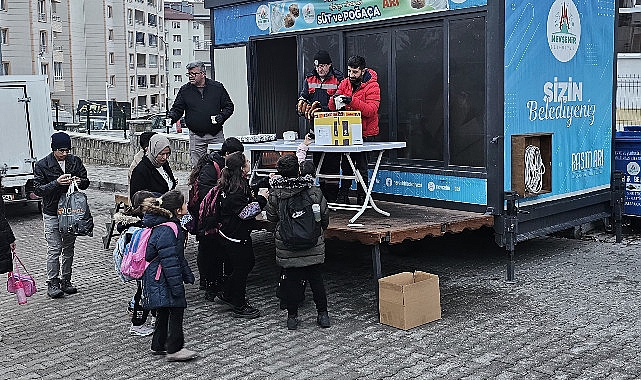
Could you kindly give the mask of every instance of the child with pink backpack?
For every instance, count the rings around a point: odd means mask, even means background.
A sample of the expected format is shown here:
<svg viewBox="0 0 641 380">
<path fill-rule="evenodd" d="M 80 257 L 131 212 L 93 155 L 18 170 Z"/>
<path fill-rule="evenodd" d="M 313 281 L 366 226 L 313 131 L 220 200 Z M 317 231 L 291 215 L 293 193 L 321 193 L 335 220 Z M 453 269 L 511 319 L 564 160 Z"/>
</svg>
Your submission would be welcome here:
<svg viewBox="0 0 641 380">
<path fill-rule="evenodd" d="M 142 277 L 143 289 L 143 307 L 147 309 L 156 309 L 157 313 L 151 348 L 152 354 L 157 355 L 166 355 L 167 361 L 187 361 L 196 357 L 197 353 L 184 347 L 183 319 L 186 302 L 184 283 L 194 284 L 195 278 L 184 256 L 184 246 L 185 232 L 180 223 L 180 218 L 187 213 L 187 207 L 184 196 L 179 190 L 171 190 L 158 198 L 148 198 L 141 204 L 144 213 L 143 222 L 143 227 L 153 227 L 148 241 L 145 258 L 148 265 Z M 164 224 L 168 222 L 175 224 L 176 229 Z"/>
</svg>

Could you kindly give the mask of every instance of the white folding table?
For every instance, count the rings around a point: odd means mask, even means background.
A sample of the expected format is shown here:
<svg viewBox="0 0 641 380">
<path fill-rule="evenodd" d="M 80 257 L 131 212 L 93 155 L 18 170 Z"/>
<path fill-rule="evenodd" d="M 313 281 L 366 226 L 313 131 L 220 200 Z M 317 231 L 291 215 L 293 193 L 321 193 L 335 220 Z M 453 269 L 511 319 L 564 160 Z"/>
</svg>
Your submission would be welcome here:
<svg viewBox="0 0 641 380">
<path fill-rule="evenodd" d="M 320 152 L 321 156 L 316 171 L 316 178 L 349 179 L 356 179 L 358 184 L 365 190 L 365 200 L 363 205 L 350 205 L 334 203 L 328 203 L 329 207 L 336 209 L 342 209 L 355 210 L 358 212 L 348 221 L 353 224 L 364 212 L 369 206 L 379 213 L 386 216 L 391 215 L 377 207 L 371 195 L 373 187 L 384 151 L 388 150 L 406 148 L 406 142 L 365 142 L 361 145 L 338 146 L 330 145 L 317 145 L 313 143 L 308 147 L 308 152 Z M 331 174 L 324 174 L 320 173 L 326 153 L 342 153 L 347 160 L 355 175 Z M 378 152 L 373 172 L 372 177 L 368 186 L 355 166 L 349 153 L 357 153 L 360 152 Z M 249 157 L 253 151 L 278 151 L 295 152 L 298 146 L 303 140 L 288 141 L 280 140 L 270 142 L 244 144 L 244 149 L 250 153 Z M 250 181 L 257 175 L 275 171 L 260 168 L 261 160 L 260 158 L 253 163 Z M 222 144 L 209 144 L 209 150 L 217 150 L 221 149 Z"/>
</svg>

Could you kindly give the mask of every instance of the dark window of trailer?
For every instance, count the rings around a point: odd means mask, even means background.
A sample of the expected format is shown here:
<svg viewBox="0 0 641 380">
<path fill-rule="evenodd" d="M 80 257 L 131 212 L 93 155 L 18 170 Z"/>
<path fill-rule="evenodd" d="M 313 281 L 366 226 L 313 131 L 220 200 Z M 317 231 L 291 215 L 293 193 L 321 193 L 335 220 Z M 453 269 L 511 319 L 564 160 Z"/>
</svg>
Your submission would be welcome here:
<svg viewBox="0 0 641 380">
<path fill-rule="evenodd" d="M 388 71 L 391 63 L 391 44 L 389 31 L 369 31 L 365 32 L 357 32 L 347 33 L 345 39 L 345 67 L 348 58 L 355 55 L 363 56 L 366 60 L 366 67 L 376 72 L 380 89 L 381 102 L 379 108 L 379 134 L 377 140 L 389 140 L 390 133 L 389 129 L 390 121 L 389 119 L 390 99 L 391 94 L 389 90 L 389 75 Z"/>
<path fill-rule="evenodd" d="M 444 122 L 443 53 L 443 29 L 441 25 L 433 27 L 416 27 L 395 31 L 394 38 L 396 57 L 394 63 L 396 77 L 397 141 L 407 141 L 407 148 L 399 151 L 398 157 L 402 158 L 443 161 Z"/>
<path fill-rule="evenodd" d="M 484 18 L 478 17 L 470 19 L 450 21 L 449 26 L 449 152 L 451 165 L 482 167 L 485 163 L 485 71 L 485 27 Z"/>
</svg>

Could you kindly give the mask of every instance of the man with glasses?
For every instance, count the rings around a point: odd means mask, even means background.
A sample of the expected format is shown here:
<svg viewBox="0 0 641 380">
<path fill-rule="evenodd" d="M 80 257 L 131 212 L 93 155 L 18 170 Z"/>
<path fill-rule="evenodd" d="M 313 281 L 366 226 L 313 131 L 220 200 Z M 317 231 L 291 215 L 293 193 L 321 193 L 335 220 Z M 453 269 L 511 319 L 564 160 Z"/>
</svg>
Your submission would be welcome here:
<svg viewBox="0 0 641 380">
<path fill-rule="evenodd" d="M 206 77 L 206 70 L 203 62 L 198 61 L 187 64 L 189 83 L 181 87 L 167 116 L 168 116 L 173 124 L 184 115 L 190 137 L 190 159 L 192 166 L 195 166 L 199 159 L 207 153 L 207 146 L 211 143 L 220 143 L 224 142 L 223 123 L 233 114 L 234 105 L 227 91 L 221 83 Z"/>
<path fill-rule="evenodd" d="M 329 99 L 337 92 L 339 82 L 344 78 L 343 73 L 333 68 L 330 54 L 324 50 L 319 50 L 314 57 L 314 68 L 310 73 L 305 76 L 299 96 L 297 107 L 298 112 L 300 116 L 308 118 L 312 129 L 314 113 L 318 111 L 328 112 Z M 341 157 L 340 153 L 328 153 L 325 156 L 321 172 L 323 174 L 338 174 L 339 170 Z M 330 179 L 319 179 L 321 189 L 328 202 L 335 202 L 338 194 L 338 181 Z M 318 154 L 314 156 L 314 162 L 317 166 L 321 156 Z M 304 112 L 309 108 L 309 112 Z"/>
<path fill-rule="evenodd" d="M 86 169 L 83 164 L 81 159 L 71 154 L 71 139 L 65 132 L 56 132 L 51 137 L 51 143 L 52 153 L 35 163 L 34 175 L 35 194 L 42 197 L 42 207 L 45 239 L 48 245 L 47 262 L 48 296 L 52 298 L 59 298 L 67 294 L 74 294 L 78 290 L 71 284 L 72 266 L 74 254 L 75 235 L 59 232 L 57 211 L 59 200 L 67 191 L 72 182 L 76 182 L 79 188 L 83 190 L 88 188 L 89 182 Z M 60 256 L 62 256 L 62 269 L 61 271 Z"/>
</svg>

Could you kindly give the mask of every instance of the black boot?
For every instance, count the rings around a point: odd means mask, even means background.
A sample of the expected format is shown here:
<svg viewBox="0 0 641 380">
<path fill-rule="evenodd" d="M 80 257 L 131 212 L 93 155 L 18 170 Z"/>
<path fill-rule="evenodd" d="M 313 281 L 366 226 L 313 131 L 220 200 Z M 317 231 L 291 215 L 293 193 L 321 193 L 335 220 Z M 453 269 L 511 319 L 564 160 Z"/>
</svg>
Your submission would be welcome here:
<svg viewBox="0 0 641 380">
<path fill-rule="evenodd" d="M 63 278 L 60 282 L 60 288 L 64 293 L 69 294 L 73 294 L 77 293 L 77 288 L 71 283 L 70 279 L 65 279 Z"/>
<path fill-rule="evenodd" d="M 341 204 L 349 205 L 350 204 L 349 197 L 349 188 L 345 188 L 341 187 L 336 198 L 336 203 Z"/>
<path fill-rule="evenodd" d="M 218 294 L 219 290 L 219 286 L 217 286 L 216 282 L 211 281 L 206 283 L 205 292 L 205 299 L 213 302 Z"/>
<path fill-rule="evenodd" d="M 60 280 L 57 278 L 53 278 L 47 282 L 48 286 L 48 290 L 47 293 L 49 297 L 54 298 L 59 298 L 64 296 L 64 292 L 60 289 Z"/>
</svg>

